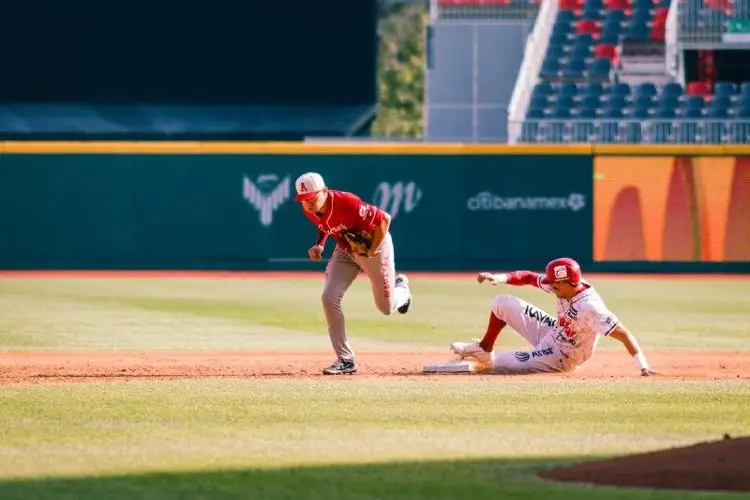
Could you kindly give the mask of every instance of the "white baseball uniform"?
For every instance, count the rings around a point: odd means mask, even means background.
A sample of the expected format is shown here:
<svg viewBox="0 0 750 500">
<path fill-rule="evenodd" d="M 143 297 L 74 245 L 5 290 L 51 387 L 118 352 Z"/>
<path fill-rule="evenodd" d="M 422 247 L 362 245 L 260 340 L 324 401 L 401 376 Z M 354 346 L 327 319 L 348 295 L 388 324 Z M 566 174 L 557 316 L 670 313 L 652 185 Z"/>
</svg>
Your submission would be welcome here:
<svg viewBox="0 0 750 500">
<path fill-rule="evenodd" d="M 513 296 L 500 294 L 493 299 L 492 310 L 497 317 L 504 321 L 525 338 L 533 347 L 532 349 L 497 353 L 494 357 L 492 371 L 496 373 L 517 374 L 547 372 L 563 372 L 572 371 L 591 357 L 601 336 L 607 336 L 618 326 L 619 320 L 607 307 L 595 288 L 585 281 L 581 281 L 588 287 L 569 300 L 556 298 L 557 319 L 552 317 L 539 308 Z M 536 285 L 547 293 L 554 293 L 548 285 L 541 284 L 541 274 Z"/>
</svg>

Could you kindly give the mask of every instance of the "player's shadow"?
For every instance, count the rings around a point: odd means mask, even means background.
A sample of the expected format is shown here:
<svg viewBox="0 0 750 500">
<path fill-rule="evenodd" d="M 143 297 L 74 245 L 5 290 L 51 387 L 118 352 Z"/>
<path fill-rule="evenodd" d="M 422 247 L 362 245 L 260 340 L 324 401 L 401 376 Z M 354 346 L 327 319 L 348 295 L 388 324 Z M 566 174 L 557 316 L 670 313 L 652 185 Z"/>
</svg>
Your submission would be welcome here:
<svg viewBox="0 0 750 500">
<path fill-rule="evenodd" d="M 640 494 L 625 495 L 610 488 L 548 482 L 538 479 L 537 472 L 572 460 L 552 457 L 548 459 L 499 459 L 423 462 L 398 462 L 362 464 L 183 472 L 156 472 L 129 475 L 11 480 L 0 481 L 0 500 L 60 499 L 100 500 L 137 499 L 142 500 L 193 499 L 250 499 L 331 500 L 338 499 L 441 500 L 499 498 L 549 499 L 582 498 L 612 499 L 639 498 Z M 662 499 L 685 499 L 685 495 L 667 493 Z M 335 450 L 330 458 L 336 461 Z"/>
</svg>

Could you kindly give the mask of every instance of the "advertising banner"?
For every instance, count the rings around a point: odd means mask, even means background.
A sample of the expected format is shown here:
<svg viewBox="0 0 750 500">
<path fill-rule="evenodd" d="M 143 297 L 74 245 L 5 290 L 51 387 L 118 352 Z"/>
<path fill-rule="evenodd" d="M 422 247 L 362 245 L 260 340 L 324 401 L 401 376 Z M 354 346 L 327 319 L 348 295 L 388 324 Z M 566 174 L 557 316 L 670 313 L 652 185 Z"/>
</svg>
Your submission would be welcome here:
<svg viewBox="0 0 750 500">
<path fill-rule="evenodd" d="M 618 157 L 596 157 L 594 161 L 594 262 L 632 261 L 675 262 L 750 262 L 750 157 L 687 157 L 665 156 L 640 157 L 622 156 Z"/>
<path fill-rule="evenodd" d="M 592 156 L 510 155 L 234 154 L 13 154 L 0 156 L 0 202 L 4 217 L 1 221 L 0 265 L 4 267 L 153 268 L 271 268 L 310 264 L 306 253 L 318 232 L 293 200 L 295 178 L 306 171 L 318 171 L 332 189 L 351 191 L 391 213 L 396 258 L 403 269 L 470 269 L 491 264 L 507 266 L 527 265 L 537 268 L 551 258 L 567 254 L 585 262 L 592 259 Z M 334 245 L 329 240 L 326 257 Z"/>
</svg>

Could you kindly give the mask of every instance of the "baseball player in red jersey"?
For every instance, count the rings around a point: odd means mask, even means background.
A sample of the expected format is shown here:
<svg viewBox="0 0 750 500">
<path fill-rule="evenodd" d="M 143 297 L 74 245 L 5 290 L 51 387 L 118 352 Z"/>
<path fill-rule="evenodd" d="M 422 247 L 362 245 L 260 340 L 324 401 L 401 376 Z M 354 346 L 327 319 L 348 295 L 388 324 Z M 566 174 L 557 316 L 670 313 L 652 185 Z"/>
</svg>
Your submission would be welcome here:
<svg viewBox="0 0 750 500">
<path fill-rule="evenodd" d="M 337 243 L 326 269 L 322 303 L 333 348 L 338 359 L 322 372 L 330 375 L 335 374 L 356 373 L 358 367 L 346 333 L 344 316 L 341 305 L 345 293 L 361 271 L 369 278 L 375 303 L 380 312 L 389 315 L 396 311 L 404 315 L 409 310 L 412 300 L 408 279 L 405 275 L 395 273 L 394 248 L 389 228 L 391 218 L 389 214 L 377 207 L 365 202 L 353 193 L 328 189 L 319 173 L 309 172 L 300 176 L 296 181 L 296 201 L 300 202 L 304 213 L 318 229 L 318 235 L 315 243 L 308 251 L 310 258 L 316 261 L 321 259 L 325 242 L 330 235 Z"/>
<path fill-rule="evenodd" d="M 498 295 L 493 300 L 488 326 L 483 338 L 473 342 L 453 342 L 450 350 L 464 358 L 472 358 L 494 373 L 507 374 L 525 374 L 547 372 L 568 372 L 576 369 L 591 357 L 601 336 L 613 338 L 621 342 L 636 362 L 643 377 L 653 374 L 635 337 L 609 309 L 592 285 L 583 278 L 579 264 L 571 258 L 559 258 L 548 263 L 543 274 L 525 271 L 495 274 L 484 272 L 477 276 L 478 283 L 505 284 L 513 286 L 533 286 L 556 296 L 556 319 L 537 307 L 510 295 Z M 501 331 L 508 324 L 531 344 L 531 349 L 494 354 L 493 350 L 494 344 Z"/>
</svg>

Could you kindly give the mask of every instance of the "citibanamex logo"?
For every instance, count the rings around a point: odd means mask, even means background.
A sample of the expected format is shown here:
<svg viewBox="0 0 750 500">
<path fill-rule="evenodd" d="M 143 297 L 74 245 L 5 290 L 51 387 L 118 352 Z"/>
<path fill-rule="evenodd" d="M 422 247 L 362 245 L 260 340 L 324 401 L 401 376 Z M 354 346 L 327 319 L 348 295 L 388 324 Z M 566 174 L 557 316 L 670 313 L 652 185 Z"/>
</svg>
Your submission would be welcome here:
<svg viewBox="0 0 750 500">
<path fill-rule="evenodd" d="M 467 208 L 471 211 L 494 211 L 537 210 L 560 211 L 568 210 L 576 212 L 582 210 L 586 205 L 586 200 L 584 195 L 580 193 L 573 193 L 564 197 L 507 197 L 497 196 L 489 192 L 482 192 L 467 200 Z"/>
<path fill-rule="evenodd" d="M 291 181 L 289 175 L 280 181 L 276 174 L 265 174 L 259 176 L 254 183 L 247 175 L 243 179 L 243 198 L 253 207 L 259 212 L 261 225 L 268 227 L 273 223 L 273 214 L 291 195 Z"/>
<path fill-rule="evenodd" d="M 401 212 L 408 213 L 413 211 L 419 203 L 422 197 L 422 192 L 415 182 L 411 181 L 406 183 L 400 182 L 393 183 L 385 182 L 380 182 L 376 188 L 373 197 L 373 203 L 383 210 L 387 212 L 394 218 Z"/>
</svg>

